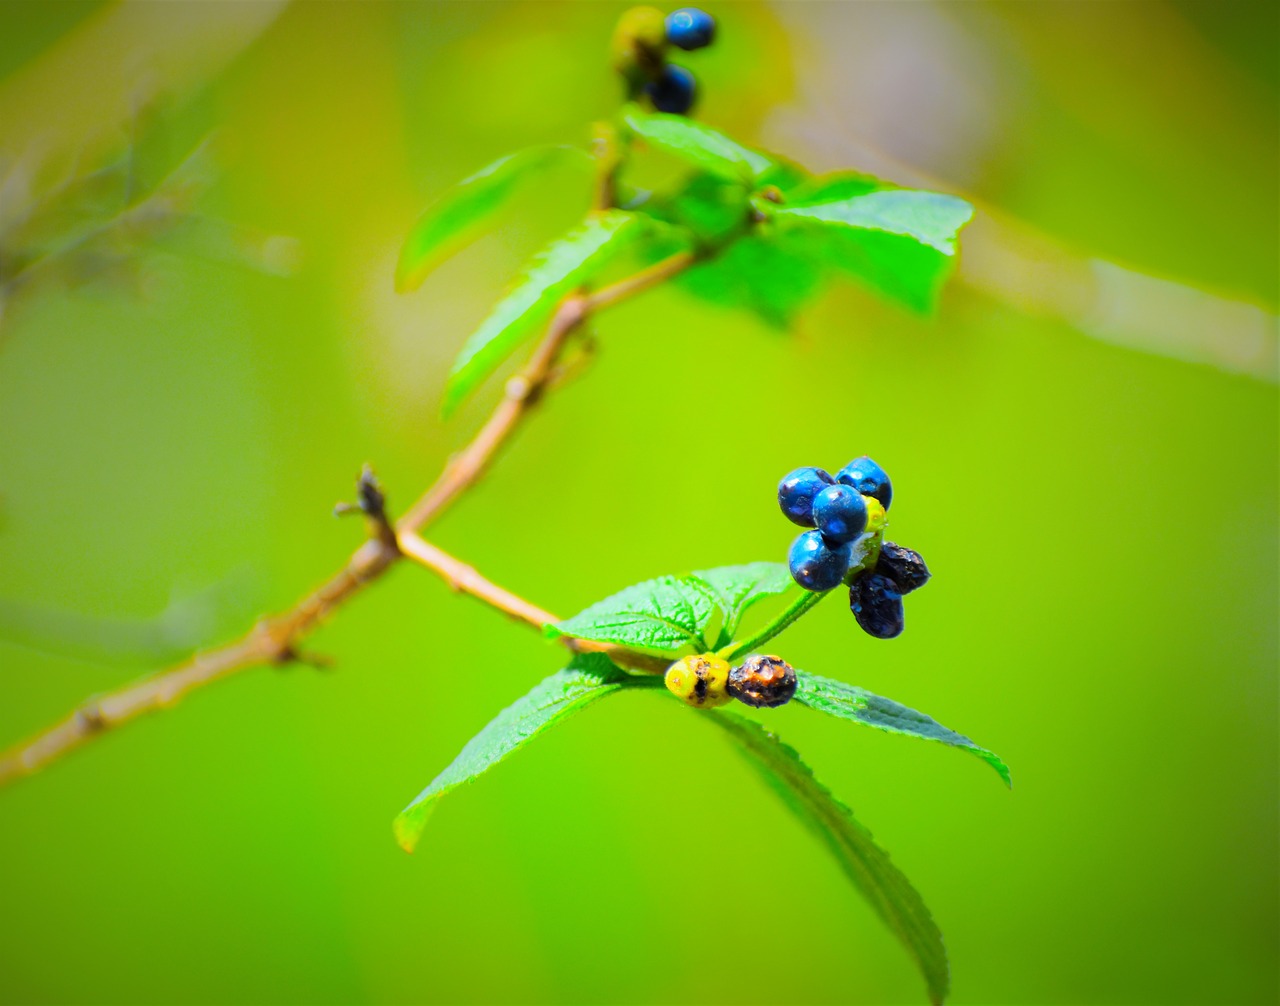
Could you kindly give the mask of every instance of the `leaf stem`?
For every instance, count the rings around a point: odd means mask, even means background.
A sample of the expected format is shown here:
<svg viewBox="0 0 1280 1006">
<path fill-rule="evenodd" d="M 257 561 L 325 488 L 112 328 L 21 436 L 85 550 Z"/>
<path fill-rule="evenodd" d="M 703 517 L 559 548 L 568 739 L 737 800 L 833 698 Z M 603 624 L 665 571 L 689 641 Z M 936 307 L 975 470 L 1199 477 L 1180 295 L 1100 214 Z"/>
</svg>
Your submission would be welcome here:
<svg viewBox="0 0 1280 1006">
<path fill-rule="evenodd" d="M 772 621 L 746 640 L 739 641 L 721 649 L 718 654 L 727 660 L 734 660 L 750 652 L 781 633 L 831 593 L 831 591 L 817 592 L 806 591 Z"/>
</svg>

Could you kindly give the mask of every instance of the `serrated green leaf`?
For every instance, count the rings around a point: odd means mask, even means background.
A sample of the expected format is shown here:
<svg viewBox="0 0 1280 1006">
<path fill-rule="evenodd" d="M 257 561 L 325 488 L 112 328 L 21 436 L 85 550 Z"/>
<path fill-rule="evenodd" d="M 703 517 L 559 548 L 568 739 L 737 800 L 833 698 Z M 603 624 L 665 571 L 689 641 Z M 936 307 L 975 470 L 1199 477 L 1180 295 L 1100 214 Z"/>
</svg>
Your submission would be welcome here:
<svg viewBox="0 0 1280 1006">
<path fill-rule="evenodd" d="M 800 228 L 810 236 L 812 253 L 824 262 L 856 276 L 883 293 L 921 312 L 933 310 L 942 285 L 954 266 L 957 233 L 972 218 L 972 208 L 962 200 L 945 194 L 885 187 L 872 188 L 877 182 L 864 176 L 840 176 L 807 190 L 812 198 L 778 207 L 757 200 L 755 205 L 775 222 L 781 233 L 789 228 Z"/>
<path fill-rule="evenodd" d="M 730 641 L 736 633 L 747 610 L 760 601 L 798 589 L 785 564 L 773 562 L 761 561 L 747 564 L 696 571 L 691 575 L 704 583 L 712 594 L 722 615 L 721 641 L 717 640 L 716 648 Z"/>
<path fill-rule="evenodd" d="M 636 584 L 594 604 L 569 619 L 544 627 L 549 637 L 570 636 L 586 640 L 617 645 L 673 659 L 690 648 L 701 653 L 724 644 L 728 637 L 709 645 L 705 635 L 719 615 L 720 635 L 735 633 L 744 613 L 756 602 L 784 593 L 794 584 L 784 564 L 768 562 L 758 562 L 741 565 L 720 567 L 679 576 L 665 576 Z"/>
<path fill-rule="evenodd" d="M 797 670 L 797 690 L 793 700 L 813 709 L 844 719 L 862 723 L 882 730 L 935 741 L 968 751 L 993 767 L 1011 789 L 1011 775 L 1008 766 L 994 753 L 978 745 L 968 738 L 940 724 L 927 715 L 849 684 Z"/>
<path fill-rule="evenodd" d="M 687 647 L 705 651 L 704 633 L 716 610 L 717 600 L 710 587 L 695 577 L 664 576 L 631 586 L 585 609 L 573 617 L 544 628 L 550 637 L 569 636 L 592 641 L 619 645 L 650 654 L 673 657 Z"/>
<path fill-rule="evenodd" d="M 775 209 L 774 216 L 807 219 L 824 224 L 886 233 L 909 237 L 946 255 L 955 255 L 957 233 L 972 218 L 973 209 L 967 202 L 951 195 L 917 190 L 884 188 L 836 199 L 789 204 Z"/>
<path fill-rule="evenodd" d="M 472 390 L 493 371 L 510 352 L 523 340 L 560 300 L 588 280 L 627 244 L 644 235 L 646 218 L 620 210 L 608 210 L 591 216 L 579 227 L 547 247 L 527 266 L 522 278 L 514 288 L 494 309 L 467 341 L 454 364 L 445 391 L 444 411 L 446 415 Z"/>
<path fill-rule="evenodd" d="M 779 170 L 779 163 L 772 158 L 743 146 L 718 130 L 683 116 L 661 113 L 645 113 L 633 106 L 624 113 L 624 122 L 633 133 L 653 146 L 703 170 L 727 179 L 755 185 L 768 174 Z"/>
<path fill-rule="evenodd" d="M 578 163 L 589 169 L 593 163 L 590 155 L 579 148 L 563 146 L 539 146 L 520 151 L 495 161 L 451 188 L 426 210 L 413 227 L 402 248 L 396 271 L 396 290 L 403 292 L 416 289 L 436 266 L 477 238 L 483 232 L 483 225 L 508 203 L 524 184 L 541 172 L 557 164 Z"/>
<path fill-rule="evenodd" d="M 955 265 L 956 260 L 910 238 L 879 232 L 849 230 L 843 233 L 830 232 L 823 236 L 820 244 L 826 262 L 885 296 L 923 315 L 929 315 L 935 310 L 942 290 Z"/>
<path fill-rule="evenodd" d="M 436 804 L 443 795 L 483 773 L 543 731 L 600 698 L 622 688 L 627 676 L 601 654 L 585 654 L 575 657 L 568 667 L 545 679 L 510 707 L 505 709 L 468 742 L 458 756 L 395 818 L 394 829 L 398 842 L 408 852 L 415 847 Z"/>
<path fill-rule="evenodd" d="M 743 753 L 790 809 L 825 843 L 845 873 L 915 959 L 925 979 L 931 1001 L 942 1003 L 949 991 L 949 968 L 942 936 L 921 896 L 844 804 L 819 782 L 795 751 L 759 725 L 731 713 L 718 712 L 709 717 L 733 735 Z M 741 851 L 750 866 L 753 851 L 748 844 Z"/>
<path fill-rule="evenodd" d="M 870 175 L 845 171 L 808 179 L 795 187 L 788 195 L 788 204 L 800 206 L 846 200 L 875 191 L 892 187 L 889 183 Z"/>
<path fill-rule="evenodd" d="M 676 281 L 679 286 L 698 297 L 718 305 L 755 312 L 769 326 L 783 330 L 790 328 L 798 311 L 820 291 L 830 270 L 812 236 L 800 230 L 780 229 L 768 234 L 749 234 L 736 240 L 720 253 L 682 274 Z"/>
<path fill-rule="evenodd" d="M 751 212 L 748 186 L 740 180 L 728 180 L 708 172 L 699 172 L 687 180 L 685 184 L 671 194 L 646 200 L 642 211 L 658 220 L 686 228 L 704 244 L 710 246 L 718 245 L 746 228 Z"/>
<path fill-rule="evenodd" d="M 755 179 L 756 188 L 761 188 L 768 185 L 775 186 L 788 198 L 802 189 L 811 181 L 812 175 L 803 167 L 785 158 L 775 154 L 768 154 L 769 159 L 773 162 L 770 167 L 758 173 Z"/>
</svg>

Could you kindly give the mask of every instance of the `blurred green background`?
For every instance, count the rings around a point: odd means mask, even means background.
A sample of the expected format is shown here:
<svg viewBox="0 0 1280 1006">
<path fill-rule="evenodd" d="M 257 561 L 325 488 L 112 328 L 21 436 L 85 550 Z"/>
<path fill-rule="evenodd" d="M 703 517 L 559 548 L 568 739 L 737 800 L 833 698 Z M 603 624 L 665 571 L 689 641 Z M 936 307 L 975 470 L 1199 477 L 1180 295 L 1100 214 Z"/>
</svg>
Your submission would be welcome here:
<svg viewBox="0 0 1280 1006">
<path fill-rule="evenodd" d="M 1278 274 L 1277 7 L 1261 3 L 1044 4 L 719 4 L 720 43 L 687 59 L 704 85 L 703 119 L 820 170 L 854 166 L 949 187 L 979 204 L 971 252 L 934 320 L 919 319 L 849 284 L 831 289 L 787 338 L 748 317 L 663 289 L 600 317 L 592 368 L 545 403 L 486 480 L 428 535 L 506 586 L 562 614 L 649 575 L 782 556 L 792 534 L 771 500 L 781 472 L 870 453 L 893 474 L 895 538 L 923 551 L 935 580 L 908 604 L 908 633 L 890 644 L 870 640 L 835 603 L 787 633 L 778 646 L 795 664 L 912 704 L 999 752 L 1014 768 L 1012 794 L 973 758 L 786 708 L 766 717 L 887 847 L 933 908 L 951 952 L 956 1003 L 1276 1002 L 1280 903 L 1277 702 L 1277 392 L 1273 367 Z M 0 325 L 0 747 L 30 734 L 87 696 L 240 632 L 338 567 L 361 533 L 328 513 L 369 460 L 396 504 L 408 504 L 493 405 L 498 379 L 446 425 L 436 417 L 448 362 L 524 257 L 581 213 L 587 194 L 557 179 L 410 297 L 391 292 L 397 247 L 419 211 L 448 184 L 508 150 L 539 141 L 579 142 L 618 99 L 606 57 L 615 3 L 112 4 L 0 2 L 0 265 L 8 274 L 61 247 L 7 288 Z M 556 648 L 413 568 L 397 569 L 309 641 L 335 668 L 250 671 L 113 735 L 0 793 L 0 1000 L 7 1002 L 918 1002 L 924 992 L 909 960 L 828 857 L 707 723 L 654 695 L 624 695 L 593 708 L 445 803 L 413 858 L 393 844 L 390 819 L 494 713 L 559 664 Z M 1256 346 L 1250 373 L 1176 359 L 1179 325 L 1195 323 L 1214 347 Z M 1074 296 L 1095 257 L 1131 268 L 1110 321 Z M 781 865 L 768 877 L 716 868 L 715 849 L 764 846 Z M 153 218 L 120 216 L 160 185 Z"/>
</svg>

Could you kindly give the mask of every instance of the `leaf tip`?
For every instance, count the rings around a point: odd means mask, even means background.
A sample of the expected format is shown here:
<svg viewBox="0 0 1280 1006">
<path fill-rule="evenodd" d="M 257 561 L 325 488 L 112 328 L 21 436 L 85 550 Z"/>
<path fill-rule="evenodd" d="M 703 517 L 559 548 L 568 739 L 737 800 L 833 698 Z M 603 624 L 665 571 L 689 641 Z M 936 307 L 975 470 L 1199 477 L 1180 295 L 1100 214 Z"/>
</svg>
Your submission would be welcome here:
<svg viewBox="0 0 1280 1006">
<path fill-rule="evenodd" d="M 416 247 L 420 223 L 406 239 L 398 257 L 394 277 L 394 287 L 397 293 L 409 293 L 419 288 L 439 261 L 438 256 L 424 255 L 422 250 Z"/>
<path fill-rule="evenodd" d="M 403 811 L 393 820 L 393 830 L 397 843 L 407 853 L 413 853 L 421 837 L 430 814 L 434 806 L 434 800 L 427 803 L 416 803 Z"/>
<path fill-rule="evenodd" d="M 393 830 L 397 843 L 404 852 L 412 854 L 415 850 L 419 835 L 404 819 L 403 816 L 398 816 L 393 823 Z"/>
<path fill-rule="evenodd" d="M 458 382 L 451 376 L 446 383 L 440 406 L 440 420 L 446 420 L 450 419 L 465 396 L 466 391 L 458 386 Z"/>
<path fill-rule="evenodd" d="M 416 278 L 411 271 L 402 265 L 397 267 L 394 279 L 394 289 L 396 293 L 401 294 L 409 293 L 416 289 L 420 284 L 421 280 Z"/>
<path fill-rule="evenodd" d="M 998 774 L 1005 783 L 1008 789 L 1012 791 L 1012 787 L 1011 771 L 1009 767 L 999 756 L 992 752 L 984 749 L 979 749 L 979 754 Z"/>
</svg>

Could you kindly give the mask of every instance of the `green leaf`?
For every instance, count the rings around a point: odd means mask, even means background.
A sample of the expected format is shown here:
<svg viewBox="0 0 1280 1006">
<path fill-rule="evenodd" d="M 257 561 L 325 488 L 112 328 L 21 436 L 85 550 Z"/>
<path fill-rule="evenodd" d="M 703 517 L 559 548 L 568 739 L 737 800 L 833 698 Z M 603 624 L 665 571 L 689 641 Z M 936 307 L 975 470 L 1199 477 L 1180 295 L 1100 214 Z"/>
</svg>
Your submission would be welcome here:
<svg viewBox="0 0 1280 1006">
<path fill-rule="evenodd" d="M 503 711 L 468 742 L 459 755 L 395 818 L 394 829 L 398 842 L 407 851 L 413 851 L 437 802 L 444 794 L 483 773 L 540 733 L 596 700 L 621 688 L 628 677 L 601 654 L 586 654 L 575 657 L 568 667 L 545 679 L 514 704 Z"/>
<path fill-rule="evenodd" d="M 696 571 L 691 575 L 706 585 L 723 617 L 719 640 L 714 648 L 724 645 L 734 637 L 747 610 L 760 601 L 798 589 L 784 563 L 762 561 L 747 564 Z"/>
<path fill-rule="evenodd" d="M 485 223 L 507 204 L 525 183 L 541 172 L 557 164 L 577 162 L 589 167 L 592 163 L 590 155 L 578 148 L 563 146 L 539 146 L 517 152 L 492 163 L 446 191 L 417 221 L 402 248 L 396 272 L 396 288 L 400 293 L 416 289 L 436 266 L 478 237 Z"/>
<path fill-rule="evenodd" d="M 661 113 L 644 113 L 633 105 L 625 111 L 624 122 L 633 134 L 645 140 L 652 146 L 679 158 L 694 166 L 724 178 L 754 185 L 770 174 L 779 172 L 779 164 L 772 158 L 743 146 L 717 130 L 683 116 Z"/>
<path fill-rule="evenodd" d="M 767 234 L 749 234 L 736 240 L 717 255 L 697 265 L 675 281 L 679 286 L 698 297 L 721 306 L 752 311 L 771 327 L 783 330 L 790 328 L 798 311 L 821 290 L 830 269 L 811 236 L 799 230 L 786 229 Z"/>
<path fill-rule="evenodd" d="M 941 1004 L 949 991 L 949 968 L 942 935 L 920 895 L 844 804 L 819 782 L 793 749 L 759 725 L 734 714 L 718 712 L 709 717 L 734 736 L 744 754 L 790 809 L 825 843 L 845 873 L 915 959 L 925 979 L 932 1002 Z"/>
<path fill-rule="evenodd" d="M 707 649 L 703 634 L 717 609 L 717 598 L 710 587 L 701 580 L 693 577 L 664 576 L 631 586 L 587 608 L 571 618 L 545 627 L 545 632 L 552 637 L 569 636 L 592 641 L 619 645 L 647 653 L 674 657 L 680 651 L 691 646 L 700 652 Z"/>
<path fill-rule="evenodd" d="M 771 562 L 756 562 L 743 565 L 720 567 L 680 576 L 665 576 L 633 585 L 587 608 L 571 618 L 543 628 L 549 637 L 569 636 L 591 641 L 612 644 L 671 658 L 690 648 L 703 653 L 726 643 L 738 627 L 745 612 L 757 602 L 786 592 L 794 585 L 785 565 Z M 720 637 L 713 647 L 706 639 L 707 631 L 719 615 Z"/>
<path fill-rule="evenodd" d="M 795 205 L 808 205 L 846 200 L 875 191 L 891 187 L 887 182 L 872 176 L 850 171 L 843 171 L 837 173 L 811 178 L 797 185 L 788 195 L 788 203 Z"/>
<path fill-rule="evenodd" d="M 824 261 L 886 297 L 924 315 L 929 315 L 935 310 L 942 290 L 954 267 L 954 259 L 910 238 L 871 231 L 830 233 L 821 237 Z"/>
<path fill-rule="evenodd" d="M 493 371 L 510 352 L 521 342 L 561 299 L 592 277 L 613 255 L 645 233 L 644 217 L 619 210 L 608 210 L 591 216 L 579 227 L 543 250 L 526 268 L 523 277 L 509 294 L 498 304 L 465 344 L 453 366 L 445 392 L 444 411 L 446 415 L 472 390 Z"/>
<path fill-rule="evenodd" d="M 962 735 L 943 726 L 928 716 L 891 700 L 842 682 L 797 670 L 797 690 L 793 700 L 811 708 L 839 718 L 858 722 L 891 732 L 937 741 L 972 753 L 993 767 L 1011 789 L 1011 771 L 1001 758 Z"/>
<path fill-rule="evenodd" d="M 641 207 L 641 211 L 661 221 L 686 228 L 703 244 L 715 247 L 746 229 L 752 210 L 748 198 L 750 189 L 740 180 L 727 180 L 715 174 L 700 172 L 695 174 L 673 193 L 647 200 Z"/>
<path fill-rule="evenodd" d="M 957 233 L 973 216 L 972 206 L 959 198 L 945 194 L 916 190 L 884 188 L 836 199 L 790 204 L 774 210 L 774 216 L 812 220 L 824 224 L 886 233 L 909 237 L 948 256 L 955 255 Z"/>
<path fill-rule="evenodd" d="M 807 184 L 813 178 L 806 169 L 792 161 L 775 154 L 769 154 L 768 157 L 772 162 L 771 166 L 758 173 L 755 179 L 756 187 L 761 188 L 767 185 L 774 185 L 785 195 L 789 197 Z"/>
<path fill-rule="evenodd" d="M 940 193 L 884 187 L 866 176 L 847 175 L 800 187 L 797 193 L 801 200 L 780 207 L 758 199 L 753 204 L 778 225 L 779 233 L 795 227 L 810 236 L 812 253 L 823 261 L 856 276 L 888 296 L 924 313 L 933 309 L 943 283 L 954 266 L 958 231 L 972 218 L 972 207 L 958 198 Z"/>
</svg>

